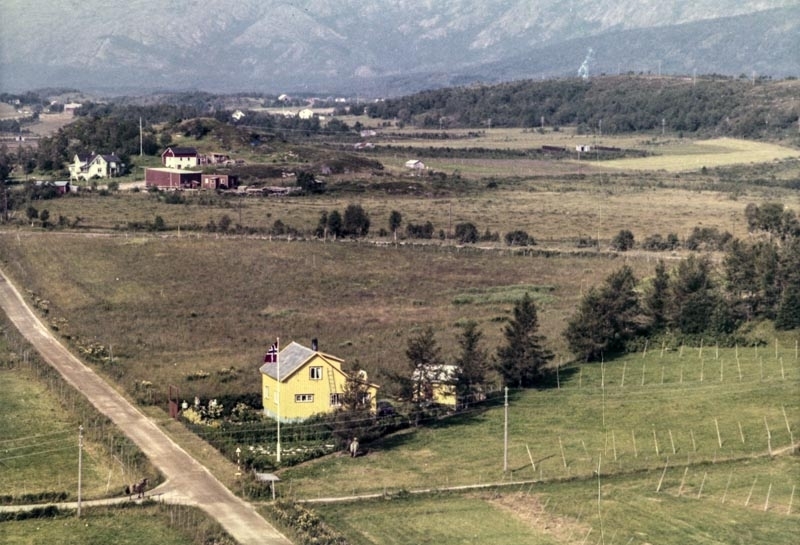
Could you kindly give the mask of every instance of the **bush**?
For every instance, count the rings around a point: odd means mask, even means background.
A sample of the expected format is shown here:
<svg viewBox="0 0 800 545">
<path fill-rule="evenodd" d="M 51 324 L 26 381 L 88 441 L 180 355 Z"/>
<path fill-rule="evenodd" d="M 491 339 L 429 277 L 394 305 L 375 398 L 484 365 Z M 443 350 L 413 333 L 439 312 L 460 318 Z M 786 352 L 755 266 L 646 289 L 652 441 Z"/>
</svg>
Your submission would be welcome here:
<svg viewBox="0 0 800 545">
<path fill-rule="evenodd" d="M 504 240 L 507 245 L 512 246 L 527 246 L 536 244 L 535 240 L 525 231 L 521 230 L 516 230 L 505 234 Z"/>
<path fill-rule="evenodd" d="M 620 251 L 626 251 L 634 247 L 634 237 L 633 233 L 629 230 L 623 229 L 613 238 L 611 244 L 613 249 Z"/>
<path fill-rule="evenodd" d="M 458 242 L 463 243 L 474 243 L 478 241 L 479 236 L 477 227 L 470 222 L 457 224 L 455 228 L 455 237 Z"/>
<path fill-rule="evenodd" d="M 646 238 L 642 243 L 642 248 L 651 251 L 670 251 L 679 247 L 680 243 L 677 235 L 673 233 L 669 233 L 665 239 L 659 234 L 652 235 Z"/>
<path fill-rule="evenodd" d="M 434 227 L 430 221 L 429 221 L 424 224 L 416 224 L 410 223 L 406 224 L 406 233 L 409 238 L 430 239 L 433 237 Z"/>
<path fill-rule="evenodd" d="M 686 240 L 685 245 L 686 248 L 693 251 L 715 251 L 725 249 L 733 237 L 728 231 L 721 232 L 715 227 L 695 227 L 690 235 Z"/>
</svg>

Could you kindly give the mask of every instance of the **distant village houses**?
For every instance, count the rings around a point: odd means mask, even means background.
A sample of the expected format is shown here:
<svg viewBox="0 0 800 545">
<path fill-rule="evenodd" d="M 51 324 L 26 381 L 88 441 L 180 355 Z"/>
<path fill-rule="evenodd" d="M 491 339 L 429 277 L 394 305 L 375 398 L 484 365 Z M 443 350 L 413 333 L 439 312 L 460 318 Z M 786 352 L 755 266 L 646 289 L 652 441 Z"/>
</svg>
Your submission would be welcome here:
<svg viewBox="0 0 800 545">
<path fill-rule="evenodd" d="M 69 166 L 70 180 L 81 180 L 86 181 L 98 178 L 108 178 L 120 176 L 124 173 L 124 165 L 116 155 L 110 154 L 76 154 Z"/>
<path fill-rule="evenodd" d="M 67 114 L 75 115 L 77 110 L 82 107 L 82 103 L 76 103 L 72 102 L 70 103 L 66 103 L 64 106 L 64 113 Z"/>
</svg>

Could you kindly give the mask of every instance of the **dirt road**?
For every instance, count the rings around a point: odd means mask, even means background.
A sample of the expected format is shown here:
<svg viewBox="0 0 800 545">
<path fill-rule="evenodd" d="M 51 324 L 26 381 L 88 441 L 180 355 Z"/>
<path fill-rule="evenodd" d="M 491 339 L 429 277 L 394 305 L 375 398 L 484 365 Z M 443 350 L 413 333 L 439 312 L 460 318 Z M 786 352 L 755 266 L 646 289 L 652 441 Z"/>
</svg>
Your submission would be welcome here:
<svg viewBox="0 0 800 545">
<path fill-rule="evenodd" d="M 70 384 L 85 395 L 98 410 L 110 418 L 144 453 L 166 478 L 169 494 L 164 496 L 165 500 L 199 507 L 220 523 L 228 533 L 242 545 L 291 545 L 290 541 L 264 520 L 251 505 L 238 498 L 216 479 L 209 471 L 175 443 L 157 426 L 106 382 L 67 350 L 33 312 L 2 271 L 0 271 L 0 306 L 19 330 L 49 364 L 59 371 Z"/>
</svg>

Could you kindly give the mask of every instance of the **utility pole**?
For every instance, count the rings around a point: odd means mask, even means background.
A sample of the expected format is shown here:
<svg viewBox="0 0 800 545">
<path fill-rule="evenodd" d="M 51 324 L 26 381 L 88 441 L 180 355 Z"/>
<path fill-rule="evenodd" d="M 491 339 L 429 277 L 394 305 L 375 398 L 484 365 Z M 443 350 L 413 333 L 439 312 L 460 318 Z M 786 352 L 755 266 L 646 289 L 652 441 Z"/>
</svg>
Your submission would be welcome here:
<svg viewBox="0 0 800 545">
<path fill-rule="evenodd" d="M 279 355 L 280 351 L 279 337 L 276 340 L 276 353 L 277 383 L 276 389 L 277 397 L 276 401 L 277 421 L 277 435 L 276 456 L 276 460 L 279 464 L 281 461 L 281 444 L 280 425 L 281 423 L 280 408 L 280 359 Z"/>
<path fill-rule="evenodd" d="M 140 157 L 143 156 L 143 136 L 142 121 L 142 117 L 140 116 L 139 122 L 140 142 Z"/>
<path fill-rule="evenodd" d="M 508 406 L 508 387 L 505 387 L 504 414 L 504 458 L 503 471 L 505 474 L 508 470 Z"/>
<path fill-rule="evenodd" d="M 80 518 L 81 514 L 82 486 L 82 457 L 83 435 L 83 427 L 81 424 L 79 427 L 79 442 L 78 465 L 78 482 L 77 505 L 77 518 Z"/>
</svg>

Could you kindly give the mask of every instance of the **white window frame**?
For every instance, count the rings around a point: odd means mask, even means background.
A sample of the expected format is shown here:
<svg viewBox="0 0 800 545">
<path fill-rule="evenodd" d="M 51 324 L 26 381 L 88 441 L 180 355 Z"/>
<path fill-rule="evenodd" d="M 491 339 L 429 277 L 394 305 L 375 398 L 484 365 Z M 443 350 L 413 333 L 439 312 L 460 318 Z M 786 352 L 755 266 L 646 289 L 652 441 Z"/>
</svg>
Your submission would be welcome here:
<svg viewBox="0 0 800 545">
<path fill-rule="evenodd" d="M 309 368 L 309 376 L 310 380 L 322 380 L 323 374 L 323 366 L 313 366 Z"/>
<path fill-rule="evenodd" d="M 314 394 L 295 394 L 295 403 L 313 403 L 314 399 Z"/>
<path fill-rule="evenodd" d="M 330 396 L 330 406 L 333 407 L 341 407 L 343 404 L 342 397 L 344 396 L 340 393 L 331 393 Z"/>
</svg>

